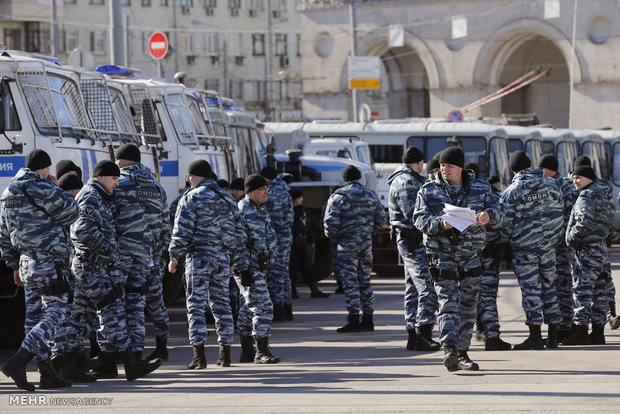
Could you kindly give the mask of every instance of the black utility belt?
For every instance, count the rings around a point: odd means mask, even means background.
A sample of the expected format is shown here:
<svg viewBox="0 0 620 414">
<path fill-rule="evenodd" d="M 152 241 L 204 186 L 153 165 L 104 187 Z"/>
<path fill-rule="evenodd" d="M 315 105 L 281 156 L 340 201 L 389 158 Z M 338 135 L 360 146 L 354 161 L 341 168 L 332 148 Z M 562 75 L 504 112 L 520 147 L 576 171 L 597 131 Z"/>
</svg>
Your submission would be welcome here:
<svg viewBox="0 0 620 414">
<path fill-rule="evenodd" d="M 451 280 L 456 281 L 472 277 L 479 277 L 483 272 L 483 267 L 478 267 L 468 270 L 456 270 L 446 269 L 429 266 L 429 270 L 431 281 L 442 280 Z"/>
</svg>

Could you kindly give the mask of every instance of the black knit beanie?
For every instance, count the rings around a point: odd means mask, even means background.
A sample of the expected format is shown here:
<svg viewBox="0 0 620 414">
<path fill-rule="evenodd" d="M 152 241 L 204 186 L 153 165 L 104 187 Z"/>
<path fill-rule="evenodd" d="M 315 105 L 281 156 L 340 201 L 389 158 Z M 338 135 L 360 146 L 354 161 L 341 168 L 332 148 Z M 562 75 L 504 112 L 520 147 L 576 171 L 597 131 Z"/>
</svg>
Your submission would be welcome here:
<svg viewBox="0 0 620 414">
<path fill-rule="evenodd" d="M 261 175 L 253 174 L 245 178 L 244 185 L 246 194 L 263 187 L 268 185 L 266 179 Z"/>
<path fill-rule="evenodd" d="M 440 153 L 439 162 L 442 163 L 452 164 L 461 168 L 464 168 L 464 155 L 463 151 L 459 148 L 455 147 L 450 147 L 445 149 Z"/>
<path fill-rule="evenodd" d="M 345 182 L 355 181 L 356 180 L 361 179 L 361 172 L 355 167 L 351 165 L 349 165 L 344 169 L 343 174 L 343 178 Z"/>
<path fill-rule="evenodd" d="M 82 179 L 82 171 L 80 167 L 76 165 L 73 161 L 69 160 L 60 160 L 56 165 L 56 178 L 59 179 L 68 172 L 72 171 L 76 172 L 80 179 Z"/>
<path fill-rule="evenodd" d="M 58 181 L 58 186 L 66 191 L 73 190 L 78 190 L 83 187 L 83 183 L 81 179 L 77 175 L 73 174 L 64 174 Z"/>
<path fill-rule="evenodd" d="M 531 160 L 524 151 L 515 151 L 510 153 L 509 160 L 509 165 L 512 171 L 516 173 L 528 168 L 531 166 Z"/>
<path fill-rule="evenodd" d="M 596 176 L 594 171 L 592 167 L 585 165 L 580 165 L 582 166 L 578 166 L 572 171 L 572 176 L 580 176 L 588 178 L 592 180 L 593 181 L 595 181 L 597 177 Z"/>
<path fill-rule="evenodd" d="M 242 178 L 236 178 L 231 181 L 230 188 L 232 190 L 239 190 L 244 191 L 244 179 Z"/>
<path fill-rule="evenodd" d="M 470 162 L 464 165 L 464 167 L 465 170 L 471 170 L 474 172 L 475 176 L 475 178 L 479 178 L 480 172 L 478 165 L 472 162 Z"/>
<path fill-rule="evenodd" d="M 427 172 L 432 170 L 434 169 L 438 169 L 440 168 L 440 164 L 438 158 L 434 158 L 428 162 L 426 166 L 426 168 Z"/>
<path fill-rule="evenodd" d="M 200 159 L 194 161 L 189 165 L 187 173 L 196 176 L 206 178 L 210 177 L 212 170 L 210 164 L 204 160 Z"/>
<path fill-rule="evenodd" d="M 577 157 L 574 161 L 573 167 L 576 168 L 576 167 L 585 165 L 586 166 L 592 166 L 590 158 L 584 155 L 580 155 L 582 156 Z"/>
<path fill-rule="evenodd" d="M 50 156 L 43 150 L 35 149 L 26 155 L 26 167 L 33 171 L 43 169 L 52 165 Z"/>
<path fill-rule="evenodd" d="M 137 162 L 141 162 L 141 156 L 139 148 L 133 144 L 123 144 L 116 150 L 115 155 L 115 159 L 122 159 Z"/>
<path fill-rule="evenodd" d="M 497 176 L 491 176 L 488 181 L 489 185 L 494 185 L 492 184 L 499 183 L 501 181 L 499 177 Z"/>
<path fill-rule="evenodd" d="M 262 169 L 260 175 L 265 178 L 272 180 L 276 178 L 277 176 L 277 170 L 273 167 L 267 166 Z"/>
<path fill-rule="evenodd" d="M 93 177 L 106 177 L 104 176 L 120 177 L 120 170 L 118 166 L 114 162 L 107 160 L 102 160 L 95 165 L 93 172 Z"/>
<path fill-rule="evenodd" d="M 297 187 L 293 187 L 290 191 L 291 198 L 294 200 L 298 198 L 303 196 L 303 191 L 301 188 Z"/>
<path fill-rule="evenodd" d="M 417 148 L 414 146 L 410 146 L 403 155 L 402 160 L 403 164 L 410 164 L 419 162 L 424 160 L 425 154 Z"/>
<path fill-rule="evenodd" d="M 556 157 L 550 154 L 547 154 L 540 158 L 538 162 L 538 168 L 545 168 L 550 170 L 556 172 L 558 171 L 559 165 L 558 161 Z"/>
<path fill-rule="evenodd" d="M 227 180 L 223 179 L 218 179 L 217 182 L 218 186 L 223 189 L 230 189 L 230 186 Z"/>
</svg>

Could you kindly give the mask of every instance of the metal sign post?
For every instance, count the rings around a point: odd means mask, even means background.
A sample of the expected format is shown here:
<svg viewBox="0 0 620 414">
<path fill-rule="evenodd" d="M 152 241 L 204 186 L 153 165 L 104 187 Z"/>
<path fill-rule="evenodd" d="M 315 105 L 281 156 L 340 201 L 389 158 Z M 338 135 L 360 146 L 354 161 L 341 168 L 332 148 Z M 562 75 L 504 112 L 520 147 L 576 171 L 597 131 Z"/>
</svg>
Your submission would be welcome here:
<svg viewBox="0 0 620 414">
<path fill-rule="evenodd" d="M 148 47 L 149 55 L 156 61 L 158 73 L 158 77 L 161 79 L 163 77 L 162 70 L 161 60 L 165 57 L 168 51 L 169 45 L 168 40 L 165 34 L 159 31 L 153 33 L 150 37 L 148 43 Z"/>
</svg>

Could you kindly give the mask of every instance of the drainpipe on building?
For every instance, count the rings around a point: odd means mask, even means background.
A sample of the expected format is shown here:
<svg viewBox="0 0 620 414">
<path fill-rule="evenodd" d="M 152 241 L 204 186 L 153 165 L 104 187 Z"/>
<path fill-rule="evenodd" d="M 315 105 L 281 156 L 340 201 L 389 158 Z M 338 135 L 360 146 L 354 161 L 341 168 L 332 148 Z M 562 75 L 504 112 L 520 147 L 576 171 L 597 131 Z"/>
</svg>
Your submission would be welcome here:
<svg viewBox="0 0 620 414">
<path fill-rule="evenodd" d="M 121 65 L 124 59 L 123 25 L 123 21 L 122 16 L 120 0 L 111 0 L 110 3 L 109 15 L 110 27 L 110 53 L 111 63 L 114 65 Z"/>
<path fill-rule="evenodd" d="M 350 16 L 350 24 L 352 44 L 351 55 L 353 57 L 357 56 L 358 52 L 357 35 L 356 6 L 355 8 L 356 0 L 351 0 L 349 8 Z M 358 91 L 357 89 L 352 89 L 352 110 L 353 114 L 352 118 L 354 122 L 358 122 L 359 118 L 358 109 L 360 106 L 360 101 Z"/>
</svg>

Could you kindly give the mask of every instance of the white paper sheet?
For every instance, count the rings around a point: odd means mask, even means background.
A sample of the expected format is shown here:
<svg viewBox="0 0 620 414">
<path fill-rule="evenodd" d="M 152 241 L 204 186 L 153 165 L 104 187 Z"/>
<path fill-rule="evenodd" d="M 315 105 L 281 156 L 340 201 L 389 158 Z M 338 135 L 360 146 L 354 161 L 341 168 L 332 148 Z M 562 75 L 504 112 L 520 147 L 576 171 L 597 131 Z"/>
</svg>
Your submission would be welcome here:
<svg viewBox="0 0 620 414">
<path fill-rule="evenodd" d="M 467 207 L 460 207 L 448 204 L 445 204 L 443 210 L 445 214 L 441 216 L 444 220 L 461 232 L 468 228 L 470 225 L 475 224 L 477 220 L 476 215 L 474 211 Z"/>
</svg>

